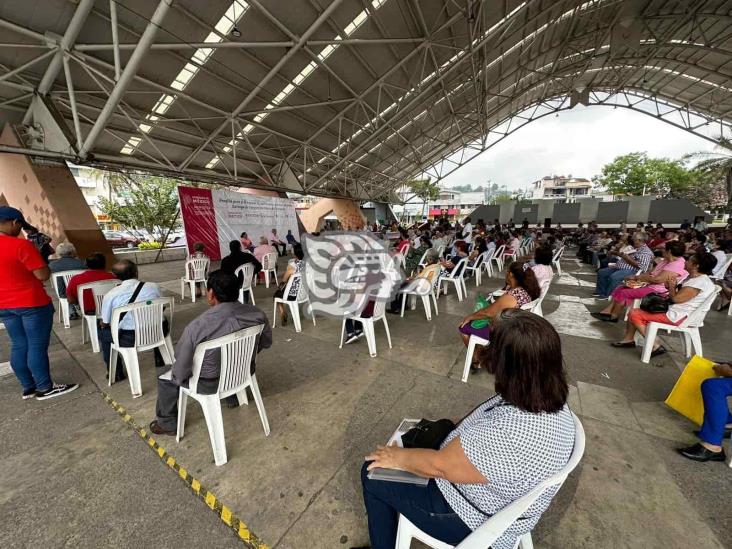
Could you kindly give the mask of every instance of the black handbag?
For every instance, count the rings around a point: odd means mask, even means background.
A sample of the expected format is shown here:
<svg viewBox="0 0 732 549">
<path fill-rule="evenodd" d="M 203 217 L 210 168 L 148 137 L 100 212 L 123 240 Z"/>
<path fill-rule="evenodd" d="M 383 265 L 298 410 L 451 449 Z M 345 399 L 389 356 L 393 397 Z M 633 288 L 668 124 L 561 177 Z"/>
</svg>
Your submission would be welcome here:
<svg viewBox="0 0 732 549">
<path fill-rule="evenodd" d="M 402 435 L 401 439 L 404 448 L 421 448 L 438 450 L 448 434 L 454 430 L 455 424 L 449 419 L 441 419 L 433 421 L 422 419 L 419 423 Z"/>
<path fill-rule="evenodd" d="M 645 296 L 642 300 L 640 306 L 641 310 L 651 313 L 666 313 L 669 309 L 670 302 L 667 298 L 656 293 L 652 293 Z"/>
</svg>

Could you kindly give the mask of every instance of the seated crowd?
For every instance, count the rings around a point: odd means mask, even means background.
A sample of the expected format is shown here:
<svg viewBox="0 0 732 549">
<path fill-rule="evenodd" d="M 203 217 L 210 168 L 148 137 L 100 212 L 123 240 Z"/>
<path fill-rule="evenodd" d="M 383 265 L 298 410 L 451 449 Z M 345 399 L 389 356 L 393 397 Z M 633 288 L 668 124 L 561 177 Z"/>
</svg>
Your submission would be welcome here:
<svg viewBox="0 0 732 549">
<path fill-rule="evenodd" d="M 573 415 L 567 404 L 568 388 L 559 334 L 547 320 L 522 308 L 544 296 L 554 275 L 552 264 L 566 237 L 578 244 L 578 257 L 598 267 L 596 297 L 611 298 L 607 306 L 592 316 L 601 321 L 618 322 L 624 309 L 629 309 L 625 335 L 614 347 L 633 347 L 636 331 L 643 336 L 649 321 L 678 325 L 711 296 L 716 282 L 722 286 L 727 305 L 732 294 L 732 280 L 719 267 L 732 249 L 731 233 L 716 239 L 692 227 L 673 232 L 651 227 L 632 233 L 601 231 L 593 224 L 568 236 L 559 230 L 530 229 L 527 220 L 521 225 L 467 221 L 454 227 L 445 221 L 409 229 L 393 227 L 399 236 L 393 253 L 402 255 L 406 278 L 401 289 L 407 292 L 420 285 L 431 288 L 444 276 L 464 276 L 472 267 L 493 259 L 505 265 L 505 286 L 486 303 L 463 318 L 457 330 L 466 347 L 472 335 L 491 341 L 471 358 L 474 370 L 483 369 L 494 375 L 496 394 L 457 420 L 435 448 L 402 448 L 380 445 L 366 457 L 361 476 L 370 539 L 373 549 L 394 548 L 400 513 L 425 533 L 446 543 L 457 545 L 497 512 L 567 466 L 578 436 Z M 55 272 L 83 268 L 63 289 L 64 296 L 86 314 L 96 313 L 94 298 L 78 291 L 81 284 L 116 279 L 121 283 L 103 296 L 98 331 L 104 362 L 118 381 L 127 374 L 121 359 L 110 369 L 110 346 L 115 339 L 121 347 L 134 347 L 137 327 L 133 315 L 119 315 L 116 334 L 112 333 L 114 310 L 129 304 L 149 302 L 163 296 L 159 285 L 141 280 L 135 262 L 118 259 L 107 273 L 105 255 L 94 252 L 81 264 L 72 247 L 59 245 L 58 258 L 47 265 L 33 243 L 16 237 L 29 227 L 18 210 L 0 206 L 0 308 L 0 314 L 13 343 L 11 365 L 23 388 L 23 398 L 48 398 L 73 391 L 78 385 L 53 384 L 50 375 L 47 350 L 55 310 L 42 284 Z M 254 326 L 263 326 L 249 369 L 254 373 L 257 353 L 273 344 L 272 330 L 264 311 L 240 299 L 241 265 L 252 264 L 255 277 L 266 254 L 286 255 L 288 245 L 294 254 L 274 295 L 286 301 L 297 299 L 305 264 L 303 249 L 291 233 L 282 241 L 274 230 L 255 247 L 246 233 L 229 243 L 230 254 L 222 259 L 220 268 L 207 274 L 205 297 L 209 307 L 187 324 L 177 342 L 172 364 L 166 364 L 163 354 L 156 348 L 157 403 L 150 430 L 157 435 L 176 435 L 180 387 L 187 387 L 193 375 L 195 350 L 201 343 Z M 732 394 L 732 365 L 717 365 L 719 377 L 705 382 L 701 388 L 705 404 L 704 424 L 698 433 L 701 443 L 679 450 L 683 456 L 700 461 L 723 461 L 725 456 L 721 445 L 732 424 L 726 398 Z M 559 488 L 547 490 L 491 547 L 514 548 L 517 539 L 534 528 Z M 208 350 L 203 357 L 196 391 L 215 395 L 220 384 L 221 352 Z M 369 472 L 377 468 L 402 470 L 430 479 L 425 487 L 369 479 Z M 666 312 L 650 312 L 633 305 L 652 294 L 668 299 Z M 347 345 L 364 335 L 358 319 L 347 319 Z M 388 309 L 399 314 L 404 297 L 399 293 Z M 192 257 L 205 259 L 205 246 L 196 242 Z M 365 319 L 374 313 L 373 301 L 360 315 Z M 285 306 L 278 307 L 283 324 L 288 320 Z M 656 342 L 654 357 L 666 351 Z M 169 332 L 169 322 L 163 320 L 163 332 Z M 236 395 L 226 403 L 236 407 Z"/>
</svg>

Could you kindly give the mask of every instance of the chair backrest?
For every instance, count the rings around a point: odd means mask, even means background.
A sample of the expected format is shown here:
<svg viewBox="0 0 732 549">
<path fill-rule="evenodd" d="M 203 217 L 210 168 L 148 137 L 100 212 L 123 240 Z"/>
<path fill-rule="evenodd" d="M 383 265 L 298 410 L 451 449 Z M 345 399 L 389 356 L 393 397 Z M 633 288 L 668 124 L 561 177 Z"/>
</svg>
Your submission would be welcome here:
<svg viewBox="0 0 732 549">
<path fill-rule="evenodd" d="M 382 300 L 377 300 L 374 305 L 374 308 L 372 318 L 375 319 L 379 319 L 385 316 L 386 302 Z"/>
<path fill-rule="evenodd" d="M 494 251 L 492 258 L 500 258 L 503 254 L 506 248 L 505 244 L 496 248 Z"/>
<path fill-rule="evenodd" d="M 264 255 L 262 259 L 262 266 L 264 270 L 276 270 L 277 252 L 271 252 Z"/>
<path fill-rule="evenodd" d="M 113 309 L 111 329 L 114 342 L 118 345 L 119 318 L 122 312 L 126 312 L 133 317 L 135 326 L 135 348 L 142 350 L 156 346 L 166 338 L 163 329 L 164 311 L 167 306 L 172 314 L 174 297 L 163 297 L 134 303 Z"/>
<path fill-rule="evenodd" d="M 58 280 L 60 277 L 63 281 L 65 286 L 68 286 L 69 280 L 74 276 L 81 273 L 85 272 L 85 270 L 80 270 L 72 270 L 62 271 L 56 272 L 51 274 L 52 285 L 56 294 L 59 298 Z"/>
<path fill-rule="evenodd" d="M 718 294 L 721 290 L 721 287 L 715 285 L 714 289 L 706 299 L 693 311 L 687 317 L 679 326 L 682 327 L 699 327 L 703 326 L 704 320 Z"/>
<path fill-rule="evenodd" d="M 251 263 L 246 263 L 237 268 L 234 273 L 237 278 L 241 273 L 243 280 L 241 287 L 242 290 L 248 290 L 252 285 L 252 281 L 254 273 L 254 265 Z"/>
<path fill-rule="evenodd" d="M 466 269 L 465 269 L 468 259 L 469 258 L 465 257 L 458 262 L 450 273 L 448 278 L 463 278 Z"/>
<path fill-rule="evenodd" d="M 205 281 L 207 278 L 210 262 L 209 258 L 195 258 L 187 260 L 185 266 L 185 275 L 188 280 Z"/>
<path fill-rule="evenodd" d="M 719 274 L 716 276 L 709 275 L 711 276 L 709 277 L 715 280 L 719 280 L 723 279 L 726 273 L 729 269 L 732 264 L 732 254 L 727 254 L 726 259 L 723 266 L 718 270 L 716 269 L 714 270 Z"/>
<path fill-rule="evenodd" d="M 91 291 L 95 302 L 96 317 L 101 318 L 102 303 L 105 295 L 114 288 L 121 284 L 121 280 L 110 279 L 82 284 L 78 286 L 78 299 L 80 303 L 83 303 L 84 291 Z"/>
<path fill-rule="evenodd" d="M 547 280 L 542 283 L 540 296 L 536 299 L 526 304 L 521 306 L 520 309 L 525 310 L 532 312 L 535 312 L 537 308 L 541 305 L 546 295 L 547 295 L 551 280 Z"/>
<path fill-rule="evenodd" d="M 583 427 L 576 415 L 572 413 L 575 426 L 575 441 L 573 450 L 567 463 L 561 470 L 538 485 L 526 495 L 514 501 L 492 516 L 459 544 L 455 549 L 484 549 L 494 544 L 496 540 L 542 496 L 546 490 L 556 487 L 561 487 L 570 473 L 574 470 L 579 463 L 584 453 L 585 447 L 585 435 Z"/>
<path fill-rule="evenodd" d="M 251 377 L 251 364 L 257 348 L 257 339 L 263 330 L 264 324 L 259 324 L 201 343 L 197 345 L 194 354 L 192 375 L 189 381 L 189 390 L 196 392 L 205 352 L 219 349 L 221 354 L 220 361 L 220 372 L 218 390 L 220 396 L 224 393 L 232 393 L 250 381 Z"/>
<path fill-rule="evenodd" d="M 472 266 L 472 268 L 476 269 L 482 266 L 482 265 L 488 258 L 488 251 L 487 251 L 480 253 L 476 258 Z"/>
<path fill-rule="evenodd" d="M 565 248 L 566 247 L 562 245 L 555 253 L 552 259 L 552 262 L 556 262 L 560 260 L 563 254 L 563 252 Z"/>
</svg>

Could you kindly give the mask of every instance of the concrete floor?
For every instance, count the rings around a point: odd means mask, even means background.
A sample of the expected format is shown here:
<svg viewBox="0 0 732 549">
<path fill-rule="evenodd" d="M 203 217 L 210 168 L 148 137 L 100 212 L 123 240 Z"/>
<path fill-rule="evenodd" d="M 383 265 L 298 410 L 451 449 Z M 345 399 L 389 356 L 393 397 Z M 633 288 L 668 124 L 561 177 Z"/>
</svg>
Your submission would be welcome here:
<svg viewBox="0 0 732 549">
<path fill-rule="evenodd" d="M 458 322 L 472 307 L 477 290 L 470 279 L 468 301 L 458 302 L 453 292 L 439 300 L 440 315 L 427 322 L 421 309 L 388 319 L 395 348 L 389 351 L 383 329 L 377 329 L 378 358 L 370 358 L 363 340 L 339 350 L 340 321 L 318 316 L 316 327 L 304 320 L 302 333 L 295 333 L 292 325 L 274 328 L 274 346 L 259 356 L 257 374 L 272 432 L 265 437 L 254 405 L 223 410 L 229 463 L 216 468 L 200 408 L 193 402 L 189 407 L 185 437 L 178 445 L 173 437 L 160 437 L 159 443 L 272 548 L 337 548 L 368 543 L 358 475 L 364 454 L 386 439 L 402 417 L 450 417 L 464 413 L 495 392 L 489 374 L 472 374 L 467 385 L 460 381 L 465 350 L 455 332 Z M 675 351 L 646 365 L 639 361 L 639 350 L 615 350 L 607 343 L 618 338 L 623 327 L 593 322 L 588 313 L 602 306 L 590 298 L 595 275 L 572 259 L 564 263 L 566 274 L 554 281 L 543 311 L 562 336 L 566 364 L 572 386 L 571 405 L 581 418 L 588 437 L 585 459 L 565 485 L 533 533 L 537 548 L 598 547 L 730 547 L 732 470 L 722 464 L 696 464 L 679 457 L 673 448 L 694 441 L 692 424 L 663 405 L 685 359 Z M 156 394 L 151 352 L 142 355 L 143 397 L 133 400 L 127 382 L 106 387 L 101 357 L 81 344 L 79 322 L 67 330 L 56 324 L 52 356 L 54 377 L 84 384 L 74 395 L 48 402 L 22 401 L 13 375 L 0 378 L 0 455 L 5 465 L 0 472 L 0 514 L 0 547 L 25 547 L 35 543 L 51 546 L 239 546 L 236 536 L 166 467 L 100 397 L 105 390 L 143 426 L 153 419 Z M 732 318 L 712 311 L 702 335 L 707 357 L 728 356 Z M 181 262 L 142 266 L 142 275 L 177 295 Z M 188 321 L 205 309 L 205 303 L 180 302 L 178 295 L 173 326 L 175 341 Z M 271 316 L 273 288 L 256 287 L 256 302 Z M 6 334 L 0 334 L 0 362 L 7 359 Z M 483 280 L 483 293 L 499 286 L 499 279 Z M 673 350 L 679 348 L 677 339 L 668 341 Z"/>
</svg>

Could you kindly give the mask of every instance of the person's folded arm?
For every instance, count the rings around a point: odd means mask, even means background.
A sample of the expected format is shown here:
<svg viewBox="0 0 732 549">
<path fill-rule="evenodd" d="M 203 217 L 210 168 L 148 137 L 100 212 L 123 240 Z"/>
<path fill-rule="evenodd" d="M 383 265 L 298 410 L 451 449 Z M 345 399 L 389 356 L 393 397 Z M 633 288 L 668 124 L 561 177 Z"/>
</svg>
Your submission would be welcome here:
<svg viewBox="0 0 732 549">
<path fill-rule="evenodd" d="M 504 309 L 516 308 L 517 302 L 515 298 L 509 293 L 505 293 L 488 306 L 481 309 L 464 318 L 460 326 L 462 326 L 474 320 L 487 319 L 492 319 L 499 315 Z"/>
<path fill-rule="evenodd" d="M 51 272 L 48 266 L 45 266 L 38 269 L 35 269 L 32 271 L 34 276 L 40 281 L 44 282 L 50 279 Z"/>
<path fill-rule="evenodd" d="M 366 461 L 371 461 L 368 467 L 369 470 L 376 468 L 396 469 L 406 471 L 422 477 L 431 478 L 441 478 L 457 484 L 484 484 L 488 482 L 481 472 L 477 470 L 467 457 L 463 449 L 458 436 L 452 440 L 443 448 L 439 450 L 425 449 L 406 449 L 395 446 L 378 446 L 376 450 L 366 457 Z"/>
<path fill-rule="evenodd" d="M 193 370 L 193 361 L 196 345 L 191 335 L 192 331 L 187 327 L 182 334 L 175 347 L 175 360 L 172 369 L 172 374 L 171 379 L 176 385 L 180 386 L 192 376 Z"/>
</svg>

